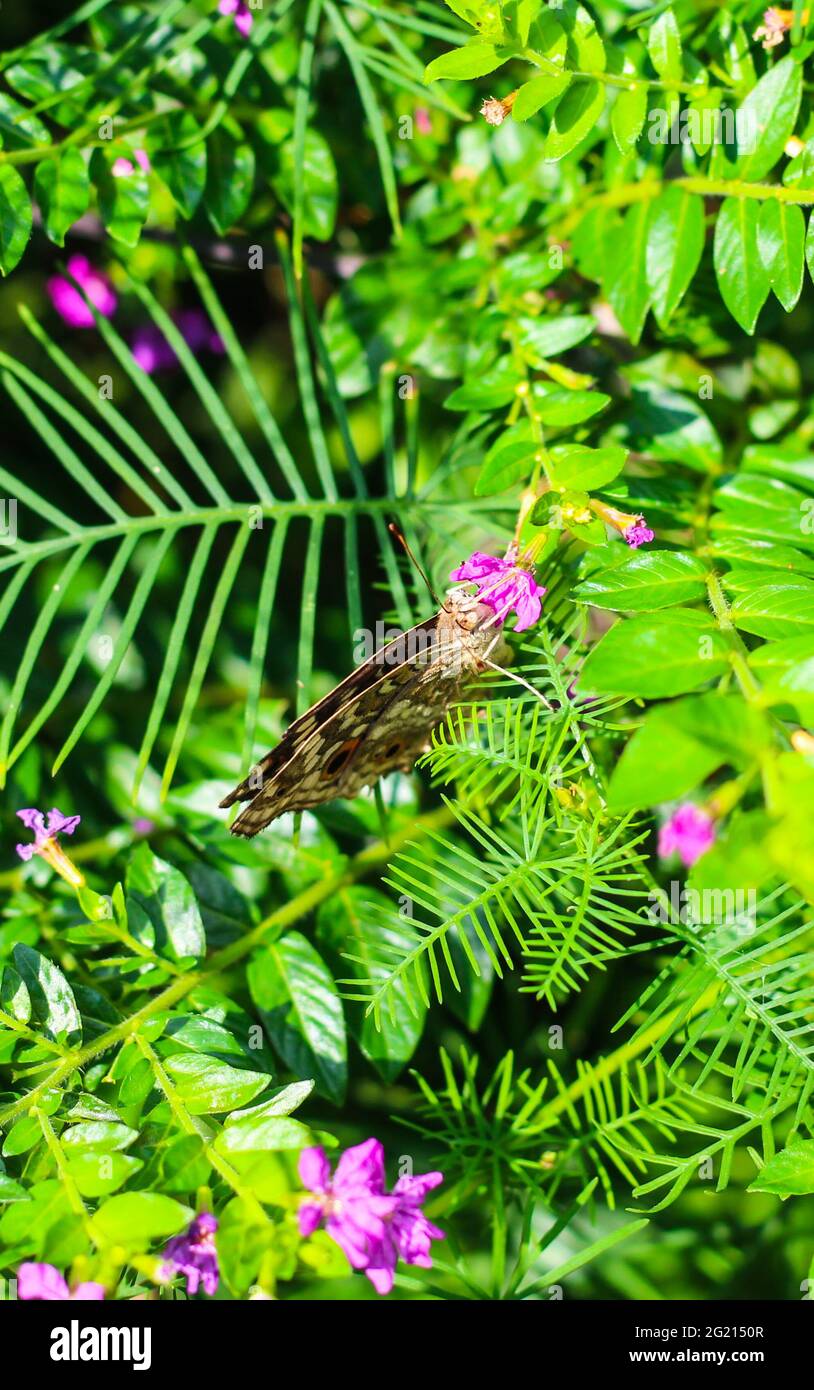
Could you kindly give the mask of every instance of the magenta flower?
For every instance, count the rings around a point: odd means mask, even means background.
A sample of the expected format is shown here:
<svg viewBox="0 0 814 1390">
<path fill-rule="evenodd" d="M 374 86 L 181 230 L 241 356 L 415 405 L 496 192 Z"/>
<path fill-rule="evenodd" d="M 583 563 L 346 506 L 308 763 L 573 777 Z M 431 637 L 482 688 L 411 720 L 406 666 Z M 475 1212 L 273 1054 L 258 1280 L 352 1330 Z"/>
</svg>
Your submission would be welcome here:
<svg viewBox="0 0 814 1390">
<path fill-rule="evenodd" d="M 77 1284 L 71 1291 L 62 1274 L 52 1265 L 45 1263 L 28 1262 L 21 1265 L 17 1272 L 17 1290 L 18 1298 L 23 1301 L 80 1301 L 103 1300 L 105 1296 L 105 1290 L 102 1284 L 90 1281 Z"/>
<path fill-rule="evenodd" d="M 90 301 L 102 316 L 111 317 L 116 309 L 117 301 L 110 279 L 104 272 L 96 268 L 83 255 L 73 255 L 68 258 L 67 271 L 82 288 Z M 93 327 L 95 322 L 92 312 L 75 286 L 65 276 L 53 276 L 47 282 L 46 287 L 54 308 L 63 320 L 72 327 L 80 328 Z"/>
<path fill-rule="evenodd" d="M 234 23 L 239 32 L 244 38 L 248 37 L 253 25 L 253 18 L 246 0 L 219 0 L 218 10 L 221 15 L 234 15 Z"/>
<path fill-rule="evenodd" d="M 56 807 L 48 812 L 46 821 L 45 814 L 35 808 L 24 808 L 16 813 L 26 827 L 34 832 L 34 843 L 17 843 L 16 852 L 24 862 L 30 861 L 35 854 L 46 860 L 72 887 L 80 887 L 84 882 L 84 877 L 57 843 L 57 835 L 62 834 L 73 834 L 81 819 L 79 815 L 66 817 Z"/>
<path fill-rule="evenodd" d="M 131 341 L 131 350 L 138 365 L 149 374 L 174 368 L 178 365 L 177 355 L 164 335 L 155 325 L 149 324 L 137 329 Z M 171 317 L 194 354 L 205 350 L 220 354 L 225 351 L 223 340 L 212 326 L 206 314 L 201 309 L 190 309 L 172 312 Z"/>
<path fill-rule="evenodd" d="M 205 1212 L 195 1217 L 185 1233 L 170 1239 L 164 1251 L 164 1273 L 167 1278 L 179 1273 L 187 1277 L 186 1291 L 190 1296 L 195 1295 L 201 1284 L 207 1295 L 215 1295 L 219 1281 L 219 1268 L 215 1240 L 215 1233 L 218 1227 L 218 1220 L 213 1214 Z"/>
<path fill-rule="evenodd" d="M 135 166 L 128 158 L 121 156 L 116 159 L 111 167 L 111 171 L 114 177 L 126 177 L 132 175 L 135 171 Z M 135 162 L 145 173 L 149 173 L 151 169 L 151 163 L 145 150 L 137 149 L 134 153 Z"/>
<path fill-rule="evenodd" d="M 659 831 L 658 848 L 659 855 L 665 858 L 677 852 L 686 868 L 692 866 L 700 856 L 709 850 L 715 839 L 715 826 L 712 817 L 705 811 L 692 803 L 685 803 L 677 809 Z"/>
<path fill-rule="evenodd" d="M 324 1221 L 327 1232 L 341 1248 L 354 1269 L 363 1270 L 379 1294 L 387 1294 L 392 1288 L 395 1269 L 399 1256 L 409 1264 L 431 1267 L 431 1241 L 445 1235 L 425 1218 L 420 1208 L 428 1192 L 444 1179 L 440 1172 L 400 1179 L 390 1195 L 385 1191 L 384 1152 L 380 1141 L 371 1138 L 346 1150 L 339 1160 L 333 1179 L 325 1151 L 319 1146 L 302 1151 L 298 1168 L 303 1185 L 317 1196 L 303 1200 L 298 1215 L 300 1234 L 306 1238 Z"/>
<path fill-rule="evenodd" d="M 623 538 L 630 547 L 635 549 L 642 544 L 652 542 L 654 538 L 654 532 L 646 524 L 643 516 L 637 515 L 634 519 L 633 523 L 626 528 L 623 533 Z"/>
<path fill-rule="evenodd" d="M 516 550 L 512 546 L 503 559 L 476 551 L 460 566 L 451 572 L 450 579 L 475 583 L 478 587 L 477 598 L 495 611 L 497 622 L 502 623 L 512 610 L 517 612 L 517 620 L 514 631 L 521 632 L 538 622 L 541 612 L 541 597 L 547 591 L 535 582 L 533 572 L 518 565 Z"/>
</svg>

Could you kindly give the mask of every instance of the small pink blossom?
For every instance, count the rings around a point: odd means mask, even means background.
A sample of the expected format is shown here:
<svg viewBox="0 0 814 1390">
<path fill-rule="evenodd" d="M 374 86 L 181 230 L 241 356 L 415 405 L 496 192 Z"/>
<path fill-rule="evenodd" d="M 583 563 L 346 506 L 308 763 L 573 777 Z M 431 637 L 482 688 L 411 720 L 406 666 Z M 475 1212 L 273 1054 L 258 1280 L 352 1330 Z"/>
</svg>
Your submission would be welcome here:
<svg viewBox="0 0 814 1390">
<path fill-rule="evenodd" d="M 253 25 L 253 17 L 246 0 L 219 0 L 218 10 L 221 15 L 234 15 L 234 23 L 239 32 L 244 38 L 248 37 Z"/>
<path fill-rule="evenodd" d="M 62 1274 L 53 1266 L 46 1263 L 28 1262 L 21 1265 L 17 1272 L 17 1296 L 22 1301 L 93 1301 L 104 1300 L 105 1290 L 102 1284 L 90 1281 L 77 1284 L 72 1291 Z"/>
<path fill-rule="evenodd" d="M 692 866 L 714 843 L 716 831 L 713 819 L 706 811 L 692 803 L 683 803 L 659 830 L 658 849 L 660 857 L 666 858 L 677 852 L 686 868 Z"/>
<path fill-rule="evenodd" d="M 637 515 L 632 523 L 623 531 L 623 538 L 630 547 L 636 549 L 641 545 L 654 541 L 654 532 L 646 524 L 643 516 Z"/>
<path fill-rule="evenodd" d="M 111 171 L 114 177 L 126 177 L 132 175 L 135 171 L 135 166 L 128 158 L 121 156 L 116 159 L 111 167 Z M 151 169 L 151 163 L 145 150 L 137 149 L 134 153 L 135 162 L 145 173 L 149 173 Z"/>
<path fill-rule="evenodd" d="M 71 255 L 67 261 L 67 270 L 102 316 L 112 317 L 118 302 L 110 280 L 104 272 L 96 268 L 83 255 Z M 73 283 L 64 276 L 53 276 L 47 282 L 46 287 L 54 308 L 68 325 L 78 328 L 93 327 L 95 322 L 92 312 Z"/>
<path fill-rule="evenodd" d="M 495 611 L 497 622 L 502 623 L 513 609 L 517 612 L 517 620 L 514 630 L 519 633 L 536 623 L 541 615 L 541 598 L 547 590 L 536 583 L 532 571 L 518 565 L 516 551 L 512 546 L 503 559 L 476 551 L 460 566 L 451 572 L 450 579 L 475 583 L 478 588 L 477 598 Z"/>
<path fill-rule="evenodd" d="M 313 1195 L 302 1202 L 298 1215 L 301 1236 L 310 1236 L 324 1220 L 327 1233 L 341 1248 L 354 1269 L 363 1270 L 378 1293 L 387 1295 L 393 1287 L 395 1267 L 400 1256 L 408 1264 L 431 1268 L 431 1241 L 443 1238 L 443 1233 L 427 1220 L 420 1208 L 428 1193 L 444 1179 L 440 1172 L 399 1179 L 390 1195 L 385 1190 L 384 1151 L 379 1141 L 372 1138 L 346 1150 L 339 1160 L 333 1178 L 325 1151 L 320 1146 L 303 1150 L 298 1168 L 303 1184 Z"/>
<path fill-rule="evenodd" d="M 415 125 L 419 134 L 426 135 L 431 134 L 432 130 L 432 122 L 429 110 L 423 106 L 418 106 L 415 111 Z"/>
</svg>

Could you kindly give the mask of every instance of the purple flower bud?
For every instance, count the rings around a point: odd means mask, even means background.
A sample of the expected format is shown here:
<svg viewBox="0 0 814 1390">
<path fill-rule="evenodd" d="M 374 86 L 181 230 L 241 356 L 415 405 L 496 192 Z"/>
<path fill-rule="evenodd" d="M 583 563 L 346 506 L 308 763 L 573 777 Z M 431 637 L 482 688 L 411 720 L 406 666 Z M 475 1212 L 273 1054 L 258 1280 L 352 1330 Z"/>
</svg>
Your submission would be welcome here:
<svg viewBox="0 0 814 1390">
<path fill-rule="evenodd" d="M 634 549 L 643 544 L 651 542 L 654 538 L 654 532 L 646 524 L 643 516 L 639 515 L 634 518 L 634 522 L 624 530 L 623 537 L 629 546 Z"/>
<path fill-rule="evenodd" d="M 185 1233 L 170 1240 L 164 1250 L 165 1274 L 169 1277 L 179 1273 L 185 1275 L 187 1280 L 186 1291 L 191 1296 L 195 1295 L 201 1285 L 208 1296 L 215 1295 L 219 1281 L 219 1269 L 215 1238 L 219 1222 L 213 1214 L 204 1212 L 195 1217 Z"/>
</svg>

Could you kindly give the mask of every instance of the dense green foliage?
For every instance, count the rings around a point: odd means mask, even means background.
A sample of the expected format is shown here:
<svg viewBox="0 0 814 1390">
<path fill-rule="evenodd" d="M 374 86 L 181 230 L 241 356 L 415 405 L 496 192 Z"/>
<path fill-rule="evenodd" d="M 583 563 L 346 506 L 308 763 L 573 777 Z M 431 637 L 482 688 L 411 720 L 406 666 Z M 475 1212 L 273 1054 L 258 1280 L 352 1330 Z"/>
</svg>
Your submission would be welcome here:
<svg viewBox="0 0 814 1390">
<path fill-rule="evenodd" d="M 37 33 L 6 33 L 0 97 L 0 368 L 6 429 L 0 604 L 5 861 L 0 870 L 0 1270 L 39 1260 L 122 1298 L 156 1284 L 163 1245 L 204 1208 L 218 1214 L 219 1297 L 375 1298 L 325 1232 L 300 1236 L 298 1152 L 382 1139 L 390 1174 L 442 1170 L 425 1210 L 447 1232 L 429 1271 L 400 1264 L 393 1298 L 801 1298 L 814 1271 L 814 423 L 814 222 L 814 21 L 795 3 L 774 46 L 761 46 L 762 4 L 543 4 L 541 0 L 265 0 L 246 35 L 209 0 L 124 5 L 90 0 Z M 386 531 L 394 517 L 440 591 L 469 552 L 532 546 L 545 595 L 541 622 L 515 638 L 512 670 L 492 673 L 443 721 L 414 774 L 387 777 L 374 794 L 281 819 L 249 843 L 231 838 L 218 802 L 289 722 L 351 670 L 360 632 L 407 626 L 432 612 L 432 601 Z M 56 805 L 82 822 L 64 848 L 86 880 L 76 891 L 40 859 L 15 860 L 19 808 Z M 685 867 L 659 849 L 659 832 L 692 802 L 715 839 Z M 78 253 L 106 273 L 119 305 L 102 311 L 64 264 Z M 222 343 L 210 355 L 191 344 L 179 312 L 203 309 Z M 59 321 L 49 275 L 79 296 L 92 327 Z M 144 329 L 177 359 L 149 374 L 130 351 Z M 644 517 L 655 539 L 623 542 Z"/>
</svg>

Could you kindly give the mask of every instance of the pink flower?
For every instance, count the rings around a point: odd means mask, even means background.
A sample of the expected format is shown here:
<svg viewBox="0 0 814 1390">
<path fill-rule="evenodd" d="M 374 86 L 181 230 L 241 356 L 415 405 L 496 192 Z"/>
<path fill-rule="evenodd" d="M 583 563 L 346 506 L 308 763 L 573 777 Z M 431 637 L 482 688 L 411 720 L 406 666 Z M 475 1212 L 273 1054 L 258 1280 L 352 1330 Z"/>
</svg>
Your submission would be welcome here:
<svg viewBox="0 0 814 1390">
<path fill-rule="evenodd" d="M 131 341 L 131 350 L 138 365 L 149 374 L 177 367 L 178 359 L 169 342 L 155 325 L 149 323 L 136 330 Z M 198 309 L 174 311 L 171 316 L 191 350 L 196 353 L 206 350 L 221 354 L 225 351 L 223 340 L 214 329 L 205 313 Z"/>
<path fill-rule="evenodd" d="M 443 1238 L 443 1233 L 425 1218 L 420 1208 L 429 1191 L 444 1180 L 440 1172 L 399 1179 L 390 1195 L 385 1191 L 384 1152 L 380 1142 L 373 1137 L 346 1150 L 339 1160 L 333 1179 L 325 1151 L 319 1146 L 302 1151 L 298 1168 L 303 1185 L 316 1195 L 303 1201 L 297 1214 L 302 1237 L 310 1236 L 324 1220 L 327 1232 L 341 1248 L 354 1269 L 363 1270 L 379 1294 L 387 1294 L 392 1288 L 395 1269 L 399 1256 L 408 1264 L 431 1267 L 431 1240 Z"/>
<path fill-rule="evenodd" d="M 52 1265 L 45 1263 L 28 1262 L 21 1265 L 17 1272 L 17 1288 L 18 1298 L 23 1301 L 80 1301 L 103 1300 L 105 1296 L 104 1286 L 95 1282 L 78 1283 L 72 1291 L 62 1274 Z"/>
<path fill-rule="evenodd" d="M 208 1296 L 215 1295 L 219 1281 L 219 1268 L 215 1240 L 218 1222 L 213 1214 L 205 1212 L 195 1217 L 185 1233 L 169 1240 L 164 1252 L 164 1272 L 169 1278 L 178 1273 L 185 1274 L 187 1281 L 186 1291 L 191 1296 L 196 1294 L 200 1284 Z"/>
<path fill-rule="evenodd" d="M 503 559 L 476 551 L 460 566 L 451 572 L 450 579 L 475 583 L 478 587 L 477 598 L 494 610 L 498 622 L 502 623 L 513 609 L 517 612 L 517 620 L 514 630 L 519 633 L 538 622 L 541 612 L 541 597 L 547 591 L 535 582 L 533 572 L 518 565 L 515 547 L 511 547 Z"/>
<path fill-rule="evenodd" d="M 90 301 L 102 316 L 111 317 L 116 309 L 117 301 L 111 282 L 104 272 L 95 268 L 83 255 L 72 255 L 67 262 L 67 271 L 82 288 Z M 55 310 L 70 326 L 78 328 L 93 327 L 95 321 L 92 312 L 73 283 L 62 275 L 49 278 L 46 287 Z"/>
<path fill-rule="evenodd" d="M 218 10 L 221 15 L 229 15 L 233 13 L 235 26 L 243 37 L 248 37 L 253 25 L 253 18 L 246 0 L 219 0 Z"/>
<path fill-rule="evenodd" d="M 111 170 L 114 177 L 125 177 L 134 174 L 135 167 L 131 161 L 125 157 L 120 156 L 113 163 Z M 137 164 L 146 174 L 151 171 L 151 163 L 145 150 L 138 149 L 133 153 Z"/>
<path fill-rule="evenodd" d="M 677 809 L 659 831 L 658 848 L 659 854 L 663 859 L 677 852 L 685 866 L 690 867 L 711 847 L 715 839 L 715 826 L 712 817 L 705 811 L 692 803 L 685 803 Z"/>
<path fill-rule="evenodd" d="M 16 813 L 26 827 L 34 832 L 34 843 L 17 843 L 16 852 L 24 862 L 30 861 L 35 854 L 43 858 L 73 887 L 80 887 L 84 882 L 84 877 L 57 843 L 57 835 L 62 834 L 73 834 L 81 819 L 79 815 L 66 817 L 56 807 L 49 811 L 46 822 L 44 813 L 35 808 L 24 808 Z"/>
<path fill-rule="evenodd" d="M 632 523 L 623 532 L 623 538 L 631 548 L 637 548 L 642 544 L 652 542 L 654 538 L 654 532 L 646 524 L 643 516 L 637 515 Z"/>
<path fill-rule="evenodd" d="M 426 107 L 421 106 L 416 108 L 415 113 L 415 124 L 419 134 L 426 135 L 432 133 L 432 122 L 430 113 Z"/>
</svg>

